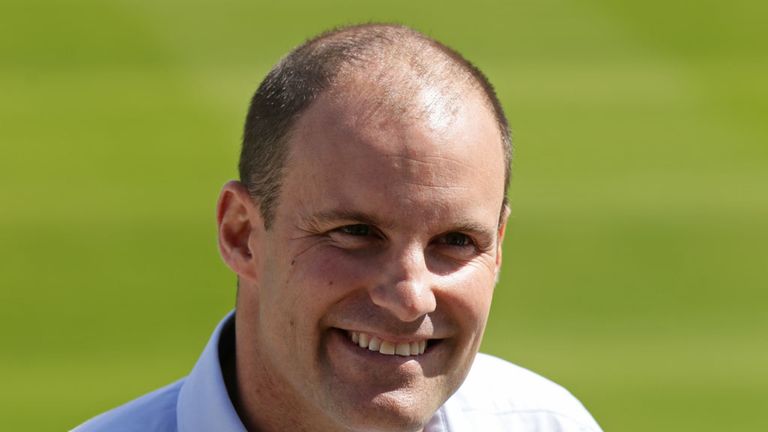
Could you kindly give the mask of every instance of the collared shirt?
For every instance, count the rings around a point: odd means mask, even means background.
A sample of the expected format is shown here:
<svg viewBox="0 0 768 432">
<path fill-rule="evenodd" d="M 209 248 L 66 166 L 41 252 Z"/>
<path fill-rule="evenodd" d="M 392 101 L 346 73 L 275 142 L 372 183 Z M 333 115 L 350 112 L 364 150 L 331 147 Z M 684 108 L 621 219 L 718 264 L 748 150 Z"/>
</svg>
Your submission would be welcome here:
<svg viewBox="0 0 768 432">
<path fill-rule="evenodd" d="M 425 432 L 503 432 L 601 432 L 600 428 L 583 406 L 566 390 L 554 383 L 525 369 L 489 355 L 478 354 L 464 383 L 435 414 L 425 428 Z M 223 330 L 235 315 L 231 313 L 220 322 L 195 366 L 187 377 L 98 416 L 75 428 L 72 432 L 110 431 L 115 432 L 246 432 L 245 428 L 237 414 L 228 395 L 219 358 L 219 346 Z"/>
</svg>

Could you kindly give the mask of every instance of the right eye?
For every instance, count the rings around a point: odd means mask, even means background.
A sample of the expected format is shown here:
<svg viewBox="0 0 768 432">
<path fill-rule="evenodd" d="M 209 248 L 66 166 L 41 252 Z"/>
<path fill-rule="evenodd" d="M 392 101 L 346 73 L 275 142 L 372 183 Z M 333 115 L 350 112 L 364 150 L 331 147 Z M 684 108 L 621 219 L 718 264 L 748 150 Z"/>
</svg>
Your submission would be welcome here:
<svg viewBox="0 0 768 432">
<path fill-rule="evenodd" d="M 380 233 L 373 226 L 366 224 L 352 224 L 339 227 L 332 230 L 327 235 L 337 247 L 350 250 L 365 249 L 378 245 L 382 239 Z"/>
<path fill-rule="evenodd" d="M 340 233 L 352 236 L 367 236 L 372 235 L 373 231 L 370 225 L 364 224 L 355 224 L 351 225 L 347 225 L 339 228 L 335 231 L 341 232 Z"/>
</svg>

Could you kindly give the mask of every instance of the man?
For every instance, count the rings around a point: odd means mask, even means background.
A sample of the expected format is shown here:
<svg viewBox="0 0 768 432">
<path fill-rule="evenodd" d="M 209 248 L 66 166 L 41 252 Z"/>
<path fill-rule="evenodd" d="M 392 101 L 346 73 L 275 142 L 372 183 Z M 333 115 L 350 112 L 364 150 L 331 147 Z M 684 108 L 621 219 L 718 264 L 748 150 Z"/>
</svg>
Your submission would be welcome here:
<svg viewBox="0 0 768 432">
<path fill-rule="evenodd" d="M 507 122 L 487 78 L 455 52 L 417 32 L 401 26 L 363 25 L 333 31 L 312 39 L 289 54 L 269 73 L 253 98 L 246 123 L 240 166 L 241 181 L 225 184 L 218 205 L 219 248 L 224 261 L 238 276 L 237 310 L 220 324 L 189 377 L 87 422 L 76 431 L 109 430 L 178 431 L 600 431 L 593 419 L 567 391 L 537 375 L 495 358 L 477 354 L 501 263 L 501 245 L 508 214 L 506 195 L 511 150 Z"/>
</svg>

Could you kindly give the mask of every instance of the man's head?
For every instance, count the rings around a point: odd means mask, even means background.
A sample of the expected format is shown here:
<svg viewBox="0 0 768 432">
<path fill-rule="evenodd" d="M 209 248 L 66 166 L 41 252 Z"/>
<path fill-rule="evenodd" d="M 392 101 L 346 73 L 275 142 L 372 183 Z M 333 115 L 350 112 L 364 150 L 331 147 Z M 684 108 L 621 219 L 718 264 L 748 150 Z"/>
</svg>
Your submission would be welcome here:
<svg viewBox="0 0 768 432">
<path fill-rule="evenodd" d="M 247 187 L 233 181 L 223 188 L 218 211 L 220 248 L 225 261 L 237 273 L 240 282 L 236 319 L 236 405 L 247 426 L 261 430 L 373 431 L 420 430 L 463 381 L 480 344 L 501 259 L 501 244 L 506 218 L 505 196 L 509 148 L 505 120 L 489 89 L 457 54 L 403 27 L 362 26 L 327 34 L 302 46 L 277 65 L 259 90 L 249 113 L 241 167 Z M 309 91 L 294 99 L 298 87 Z M 260 133 L 269 122 L 276 128 Z"/>
<path fill-rule="evenodd" d="M 267 75 L 252 98 L 244 130 L 242 150 L 239 165 L 240 180 L 259 203 L 267 228 L 271 226 L 274 210 L 279 197 L 289 134 L 297 119 L 321 93 L 353 74 L 365 73 L 368 68 L 377 68 L 378 75 L 366 77 L 373 81 L 378 79 L 377 86 L 393 97 L 406 97 L 417 88 L 429 85 L 448 90 L 453 98 L 464 97 L 460 92 L 470 89 L 479 90 L 493 114 L 500 132 L 505 161 L 505 195 L 510 176 L 511 143 L 508 125 L 501 105 L 490 83 L 482 72 L 452 49 L 408 27 L 392 25 L 369 24 L 338 29 L 317 36 L 294 50 L 281 60 Z M 398 74 L 408 68 L 410 74 Z M 405 99 L 404 107 L 412 105 Z"/>
</svg>

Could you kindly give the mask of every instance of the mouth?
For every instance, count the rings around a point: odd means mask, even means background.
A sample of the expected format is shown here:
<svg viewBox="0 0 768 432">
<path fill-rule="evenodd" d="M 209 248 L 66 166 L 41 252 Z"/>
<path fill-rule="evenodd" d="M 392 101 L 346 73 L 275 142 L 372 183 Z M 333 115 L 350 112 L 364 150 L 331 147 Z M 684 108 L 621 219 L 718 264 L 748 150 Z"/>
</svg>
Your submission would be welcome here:
<svg viewBox="0 0 768 432">
<path fill-rule="evenodd" d="M 347 331 L 347 336 L 352 343 L 364 349 L 385 355 L 406 357 L 422 355 L 428 347 L 428 339 L 415 339 L 411 341 L 398 341 L 400 342 L 386 340 L 374 335 L 363 332 Z"/>
</svg>

